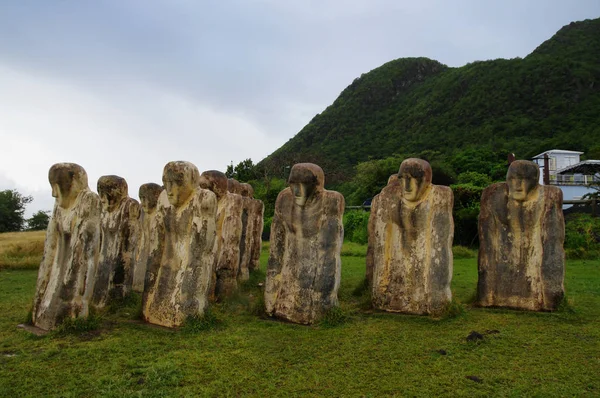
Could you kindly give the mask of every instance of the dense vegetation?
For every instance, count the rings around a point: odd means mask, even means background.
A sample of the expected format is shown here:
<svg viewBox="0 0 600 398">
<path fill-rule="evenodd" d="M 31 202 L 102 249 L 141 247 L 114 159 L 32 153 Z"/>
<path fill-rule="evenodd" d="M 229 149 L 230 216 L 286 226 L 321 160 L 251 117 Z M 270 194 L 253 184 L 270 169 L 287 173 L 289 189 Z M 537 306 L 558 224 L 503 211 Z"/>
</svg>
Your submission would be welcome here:
<svg viewBox="0 0 600 398">
<path fill-rule="evenodd" d="M 324 168 L 327 188 L 339 190 L 345 197 L 347 205 L 361 205 L 381 191 L 391 174 L 396 173 L 402 160 L 408 157 L 417 157 L 428 160 L 433 167 L 433 183 L 451 186 L 454 192 L 455 245 L 477 246 L 477 222 L 480 194 L 485 186 L 505 178 L 508 154 L 514 153 L 517 158 L 530 158 L 543 151 L 555 148 L 583 151 L 588 158 L 600 158 L 600 19 L 571 23 L 563 28 L 524 59 L 477 61 L 459 68 L 451 68 L 427 58 L 407 58 L 391 61 L 355 79 L 326 110 L 316 116 L 294 137 L 268 157 L 255 165 L 248 159 L 228 168 L 228 175 L 251 183 L 255 188 L 257 197 L 265 202 L 265 238 L 267 238 L 274 202 L 291 166 L 298 162 L 315 162 Z M 363 241 L 358 231 L 354 241 Z M 350 216 L 351 222 L 358 225 L 360 221 Z"/>
<path fill-rule="evenodd" d="M 506 156 L 514 152 L 518 158 L 529 158 L 548 149 L 558 148 L 584 151 L 590 158 L 600 155 L 600 19 L 571 23 L 525 58 L 477 61 L 458 68 L 451 68 L 427 58 L 404 58 L 389 62 L 355 79 L 326 110 L 316 116 L 294 137 L 258 165 L 272 176 L 282 177 L 286 166 L 302 161 L 316 162 L 325 169 L 328 186 L 340 189 L 350 204 L 359 204 L 383 186 L 389 174 L 380 176 L 377 181 L 369 180 L 366 184 L 376 185 L 370 189 L 360 177 L 365 168 L 373 168 L 373 162 L 388 162 L 390 171 L 396 171 L 400 160 L 408 156 L 416 156 L 430 160 L 438 174 L 438 183 L 453 184 L 460 173 L 472 171 L 488 175 L 494 180 L 502 178 L 506 171 Z"/>
</svg>

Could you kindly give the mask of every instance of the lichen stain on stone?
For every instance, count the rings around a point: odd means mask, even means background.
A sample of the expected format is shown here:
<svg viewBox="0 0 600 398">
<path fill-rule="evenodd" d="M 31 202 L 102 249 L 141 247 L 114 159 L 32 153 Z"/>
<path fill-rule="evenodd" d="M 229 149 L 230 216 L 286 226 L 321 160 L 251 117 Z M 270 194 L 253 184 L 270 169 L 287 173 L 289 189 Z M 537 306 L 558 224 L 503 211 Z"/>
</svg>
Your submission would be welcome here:
<svg viewBox="0 0 600 398">
<path fill-rule="evenodd" d="M 402 163 L 397 179 L 390 179 L 392 183 L 385 187 L 380 194 L 375 197 L 369 222 L 369 257 L 367 261 L 367 277 L 370 283 L 374 307 L 385 311 L 418 314 L 438 313 L 451 301 L 450 285 L 452 274 L 452 257 L 451 250 L 453 235 L 452 207 L 453 199 L 451 190 L 446 187 L 431 185 L 431 169 L 428 163 L 419 159 L 407 159 Z"/>
<path fill-rule="evenodd" d="M 310 324 L 316 322 L 326 311 L 338 305 L 337 293 L 340 281 L 341 265 L 341 247 L 343 239 L 343 222 L 344 198 L 339 192 L 324 190 L 324 174 L 319 166 L 307 163 L 293 165 L 289 179 L 289 187 L 279 193 L 271 228 L 271 242 L 265 289 L 265 305 L 268 314 L 289 321 L 302 324 Z"/>
<path fill-rule="evenodd" d="M 102 205 L 101 218 L 101 235 L 98 265 L 96 269 L 92 302 L 97 308 L 102 308 L 112 299 L 123 299 L 131 290 L 133 282 L 134 252 L 139 236 L 139 228 L 140 206 L 138 202 L 128 196 L 128 187 L 124 178 L 118 176 L 110 175 L 101 177 L 98 181 L 98 191 Z"/>
<path fill-rule="evenodd" d="M 202 316 L 208 305 L 209 291 L 215 263 L 217 203 L 216 194 L 199 186 L 200 176 L 196 167 L 192 163 L 179 161 L 167 163 L 163 173 L 163 184 L 166 188 L 159 196 L 157 212 L 157 230 L 150 252 L 146 274 L 146 285 L 143 300 L 143 317 L 148 322 L 168 327 L 180 326 L 188 316 Z"/>
<path fill-rule="evenodd" d="M 33 324 L 43 330 L 52 330 L 62 322 L 64 318 L 85 317 L 89 315 L 90 297 L 93 286 L 95 270 L 97 265 L 100 234 L 100 198 L 89 190 L 86 171 L 80 166 L 73 163 L 60 163 L 52 166 L 49 172 L 49 181 L 52 188 L 52 194 L 56 199 L 52 215 L 47 230 L 43 258 L 39 268 L 32 313 Z"/>
<path fill-rule="evenodd" d="M 228 180 L 224 173 L 214 170 L 203 172 L 200 178 L 200 186 L 215 193 L 217 200 L 217 214 L 215 248 L 215 260 L 214 271 L 212 276 L 209 296 L 212 301 L 221 301 L 230 296 L 238 289 L 237 278 L 239 269 L 240 253 L 240 247 L 242 236 L 242 221 L 243 201 L 241 195 L 228 192 Z"/>
<path fill-rule="evenodd" d="M 495 184 L 487 188 L 482 195 L 479 228 L 480 245 L 478 261 L 479 274 L 478 285 L 478 304 L 482 306 L 495 306 L 540 311 L 555 310 L 564 296 L 564 221 L 562 211 L 562 192 L 558 187 L 538 185 L 539 169 L 535 163 L 526 161 L 515 161 L 511 165 L 507 174 L 507 182 Z"/>
<path fill-rule="evenodd" d="M 134 265 L 132 286 L 132 290 L 143 294 L 148 259 L 150 255 L 150 249 L 154 244 L 151 240 L 157 235 L 153 233 L 157 229 L 156 220 L 156 211 L 160 194 L 164 188 L 161 185 L 153 183 L 141 184 L 138 194 L 141 202 L 141 213 L 138 222 L 139 233 L 137 243 L 134 252 Z"/>
</svg>

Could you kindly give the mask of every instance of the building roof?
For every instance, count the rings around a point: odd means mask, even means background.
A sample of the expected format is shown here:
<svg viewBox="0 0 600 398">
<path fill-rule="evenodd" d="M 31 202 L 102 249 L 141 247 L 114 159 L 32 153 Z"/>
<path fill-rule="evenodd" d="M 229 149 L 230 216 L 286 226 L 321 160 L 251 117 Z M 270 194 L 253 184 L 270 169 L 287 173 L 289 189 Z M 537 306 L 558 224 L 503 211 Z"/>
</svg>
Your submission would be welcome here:
<svg viewBox="0 0 600 398">
<path fill-rule="evenodd" d="M 533 159 L 539 158 L 543 158 L 544 154 L 570 154 L 578 154 L 580 155 L 584 153 L 585 152 L 574 151 L 566 150 L 552 149 L 539 154 L 533 157 Z"/>
<path fill-rule="evenodd" d="M 577 173 L 578 174 L 593 175 L 596 173 L 600 172 L 600 160 L 587 160 L 571 165 L 556 171 L 557 174 L 573 174 Z"/>
</svg>

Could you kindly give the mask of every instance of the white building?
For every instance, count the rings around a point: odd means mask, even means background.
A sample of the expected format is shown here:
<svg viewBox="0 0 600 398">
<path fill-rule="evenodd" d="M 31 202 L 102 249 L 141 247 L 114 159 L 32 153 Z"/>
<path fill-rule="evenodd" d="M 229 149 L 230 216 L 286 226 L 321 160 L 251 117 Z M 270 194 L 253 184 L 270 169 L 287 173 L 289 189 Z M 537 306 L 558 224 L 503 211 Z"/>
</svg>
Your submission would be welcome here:
<svg viewBox="0 0 600 398">
<path fill-rule="evenodd" d="M 590 160 L 580 161 L 580 156 L 583 152 L 553 149 L 534 156 L 532 160 L 537 163 L 540 169 L 540 184 L 544 184 L 544 155 L 548 154 L 549 184 L 557 186 L 563 191 L 563 200 L 577 200 L 587 193 L 592 193 L 597 191 L 589 186 L 592 182 L 600 182 L 600 160 Z"/>
</svg>

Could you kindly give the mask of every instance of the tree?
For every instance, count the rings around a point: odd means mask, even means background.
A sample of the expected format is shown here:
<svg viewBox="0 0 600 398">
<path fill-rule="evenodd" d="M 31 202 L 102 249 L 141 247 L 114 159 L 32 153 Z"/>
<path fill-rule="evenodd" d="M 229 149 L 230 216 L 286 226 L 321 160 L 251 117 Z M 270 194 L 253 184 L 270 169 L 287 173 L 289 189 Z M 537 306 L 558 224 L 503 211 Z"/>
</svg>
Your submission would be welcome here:
<svg viewBox="0 0 600 398">
<path fill-rule="evenodd" d="M 39 210 L 41 211 L 36 212 L 32 217 L 27 220 L 27 230 L 43 230 L 47 229 L 50 218 L 49 211 L 45 211 Z"/>
<path fill-rule="evenodd" d="M 29 203 L 34 199 L 30 196 L 24 196 L 15 190 L 5 190 L 0 192 L 0 233 L 5 232 L 9 232 L 20 231 L 23 227 L 25 219 L 24 218 L 25 205 Z"/>
<path fill-rule="evenodd" d="M 228 178 L 233 178 L 241 182 L 247 182 L 257 178 L 257 173 L 255 169 L 255 166 L 250 158 L 239 163 L 234 168 L 233 164 L 228 165 L 225 173 Z"/>
</svg>

